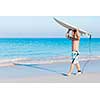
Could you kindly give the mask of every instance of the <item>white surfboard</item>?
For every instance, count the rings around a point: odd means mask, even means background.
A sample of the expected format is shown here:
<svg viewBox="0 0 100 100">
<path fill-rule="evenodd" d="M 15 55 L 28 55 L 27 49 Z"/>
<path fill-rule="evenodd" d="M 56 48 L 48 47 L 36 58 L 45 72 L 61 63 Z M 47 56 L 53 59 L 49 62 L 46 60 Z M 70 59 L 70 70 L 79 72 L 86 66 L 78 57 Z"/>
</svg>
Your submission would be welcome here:
<svg viewBox="0 0 100 100">
<path fill-rule="evenodd" d="M 76 29 L 77 29 L 77 27 L 68 23 L 65 23 L 55 18 L 54 19 L 55 21 L 62 26 L 68 29 L 73 29 L 71 30 Z M 89 35 L 90 37 L 91 33 L 90 33 L 79 28 L 78 28 L 80 33 L 82 34 L 80 35 Z"/>
</svg>

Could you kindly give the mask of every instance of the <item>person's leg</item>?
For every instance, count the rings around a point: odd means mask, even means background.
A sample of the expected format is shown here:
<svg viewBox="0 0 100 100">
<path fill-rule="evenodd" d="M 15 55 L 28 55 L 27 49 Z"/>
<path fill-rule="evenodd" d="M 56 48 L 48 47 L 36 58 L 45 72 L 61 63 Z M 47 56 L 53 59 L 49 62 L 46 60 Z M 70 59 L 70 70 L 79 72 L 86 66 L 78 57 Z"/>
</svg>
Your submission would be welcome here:
<svg viewBox="0 0 100 100">
<path fill-rule="evenodd" d="M 81 71 L 80 64 L 78 62 L 76 65 L 77 70 L 80 71 Z"/>
<path fill-rule="evenodd" d="M 68 76 L 71 75 L 74 69 L 74 64 L 71 63 L 70 69 L 68 73 L 67 74 Z"/>
<path fill-rule="evenodd" d="M 79 51 L 77 51 L 77 55 L 75 61 L 76 64 L 75 64 L 78 72 L 81 72 L 81 68 L 79 62 L 79 53 L 80 55 Z"/>
<path fill-rule="evenodd" d="M 72 51 L 72 58 L 71 62 L 70 69 L 67 74 L 68 76 L 71 75 L 74 69 L 74 64 L 76 52 L 74 51 Z"/>
<path fill-rule="evenodd" d="M 82 74 L 81 70 L 80 65 L 78 62 L 76 65 L 77 71 L 78 71 L 76 75 L 81 75 Z"/>
</svg>

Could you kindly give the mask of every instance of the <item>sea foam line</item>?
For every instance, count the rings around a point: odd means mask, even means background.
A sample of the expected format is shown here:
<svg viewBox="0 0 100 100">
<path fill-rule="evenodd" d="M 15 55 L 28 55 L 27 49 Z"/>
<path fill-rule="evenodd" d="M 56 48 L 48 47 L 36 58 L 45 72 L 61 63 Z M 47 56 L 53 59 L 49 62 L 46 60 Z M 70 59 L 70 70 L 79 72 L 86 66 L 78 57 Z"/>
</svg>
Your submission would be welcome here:
<svg viewBox="0 0 100 100">
<path fill-rule="evenodd" d="M 7 65 L 5 66 L 9 65 L 7 66 L 18 64 L 47 64 L 60 63 L 66 62 L 67 63 L 71 61 L 70 58 L 71 57 L 67 57 L 64 56 L 60 57 L 53 57 L 45 59 L 38 59 L 26 58 L 22 58 L 8 59 L 1 59 L 0 61 L 0 65 L 1 67 Z M 81 56 L 79 60 L 80 61 L 86 61 L 91 60 L 89 61 L 96 60 L 100 60 L 100 56 L 87 56 L 89 57 L 85 56 Z"/>
</svg>

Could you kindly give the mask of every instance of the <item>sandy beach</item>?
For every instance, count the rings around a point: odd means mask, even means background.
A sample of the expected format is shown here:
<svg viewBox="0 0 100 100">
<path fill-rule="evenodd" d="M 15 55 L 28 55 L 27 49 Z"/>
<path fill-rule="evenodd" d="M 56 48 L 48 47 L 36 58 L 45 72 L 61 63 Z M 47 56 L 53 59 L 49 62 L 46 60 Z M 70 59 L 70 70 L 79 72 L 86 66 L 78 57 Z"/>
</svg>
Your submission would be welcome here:
<svg viewBox="0 0 100 100">
<path fill-rule="evenodd" d="M 72 75 L 69 77 L 65 77 L 62 75 L 54 75 L 40 76 L 36 77 L 24 78 L 8 79 L 0 79 L 1 84 L 2 82 L 9 83 L 100 83 L 100 73 L 86 73 L 78 76 Z"/>
<path fill-rule="evenodd" d="M 100 60 L 91 60 L 93 61 L 89 61 L 85 67 L 84 72 L 82 75 L 75 75 L 75 73 L 77 73 L 76 69 L 74 70 L 74 74 L 73 74 L 70 76 L 65 76 L 65 75 L 69 68 L 70 63 L 63 62 L 61 63 L 46 64 L 40 65 L 32 64 L 34 65 L 20 65 L 10 66 L 9 64 L 9 67 L 1 67 L 0 70 L 0 82 L 3 83 L 3 82 L 6 83 L 99 83 L 100 81 Z M 82 61 L 81 63 L 80 61 L 81 65 L 81 69 L 84 65 L 86 63 Z"/>
</svg>

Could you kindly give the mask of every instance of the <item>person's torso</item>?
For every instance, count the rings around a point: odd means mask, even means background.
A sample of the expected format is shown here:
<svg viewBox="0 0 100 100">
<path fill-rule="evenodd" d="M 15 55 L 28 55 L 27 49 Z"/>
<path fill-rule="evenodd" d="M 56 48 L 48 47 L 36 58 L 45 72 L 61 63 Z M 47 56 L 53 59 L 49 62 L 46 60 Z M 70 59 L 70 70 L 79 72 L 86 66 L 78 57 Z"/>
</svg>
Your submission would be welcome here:
<svg viewBox="0 0 100 100">
<path fill-rule="evenodd" d="M 72 51 L 78 51 L 79 49 L 79 40 L 72 40 Z"/>
<path fill-rule="evenodd" d="M 81 40 L 72 40 L 72 51 L 79 51 L 79 41 Z M 77 38 L 76 34 L 73 34 L 72 32 L 72 36 L 73 38 Z"/>
</svg>

